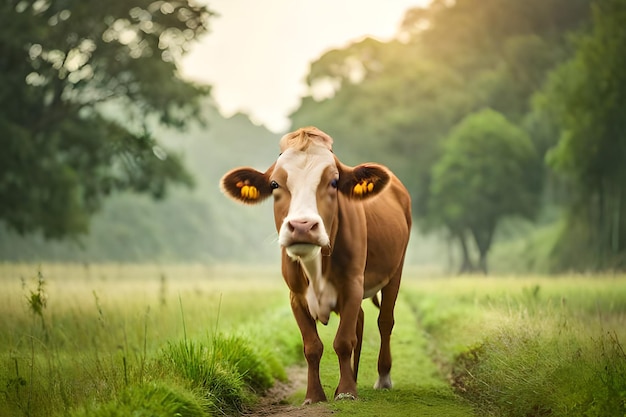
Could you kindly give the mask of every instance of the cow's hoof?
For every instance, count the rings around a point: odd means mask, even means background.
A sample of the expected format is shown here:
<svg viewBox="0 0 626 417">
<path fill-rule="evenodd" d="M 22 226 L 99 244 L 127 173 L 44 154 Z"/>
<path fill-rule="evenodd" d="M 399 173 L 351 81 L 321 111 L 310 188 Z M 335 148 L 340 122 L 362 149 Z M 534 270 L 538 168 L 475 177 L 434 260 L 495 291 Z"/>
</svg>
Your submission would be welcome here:
<svg viewBox="0 0 626 417">
<path fill-rule="evenodd" d="M 374 389 L 391 389 L 393 385 L 389 374 L 385 376 L 380 376 L 374 385 Z"/>
<path fill-rule="evenodd" d="M 356 396 L 354 394 L 350 393 L 340 393 L 336 395 L 335 398 L 336 401 L 341 400 L 356 400 Z"/>
<path fill-rule="evenodd" d="M 302 404 L 302 406 L 306 406 L 321 402 L 326 402 L 327 400 L 325 396 L 324 396 L 317 399 L 311 398 L 306 398 Z"/>
</svg>

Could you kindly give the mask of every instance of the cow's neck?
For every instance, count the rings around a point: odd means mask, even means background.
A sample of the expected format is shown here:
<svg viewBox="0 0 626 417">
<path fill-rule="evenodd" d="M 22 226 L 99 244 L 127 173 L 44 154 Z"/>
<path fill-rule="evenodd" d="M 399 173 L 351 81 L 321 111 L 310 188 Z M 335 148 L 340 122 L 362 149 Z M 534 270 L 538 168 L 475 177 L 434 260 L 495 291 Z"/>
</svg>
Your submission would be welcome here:
<svg viewBox="0 0 626 417">
<path fill-rule="evenodd" d="M 308 280 L 308 286 L 306 295 L 309 311 L 313 318 L 318 320 L 324 324 L 327 324 L 332 310 L 336 307 L 337 297 L 337 293 L 335 287 L 326 278 L 323 273 L 322 253 L 319 253 L 315 256 L 304 259 L 298 259 Z"/>
</svg>

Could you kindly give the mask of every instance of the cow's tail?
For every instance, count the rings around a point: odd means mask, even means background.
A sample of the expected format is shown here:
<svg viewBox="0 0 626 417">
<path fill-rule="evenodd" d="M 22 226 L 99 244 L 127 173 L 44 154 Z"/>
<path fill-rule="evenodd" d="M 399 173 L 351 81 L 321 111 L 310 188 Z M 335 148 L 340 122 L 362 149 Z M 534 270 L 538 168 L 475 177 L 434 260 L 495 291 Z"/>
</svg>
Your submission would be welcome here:
<svg viewBox="0 0 626 417">
<path fill-rule="evenodd" d="M 378 298 L 378 293 L 377 293 L 371 298 L 374 305 L 379 309 L 380 309 L 380 302 Z"/>
</svg>

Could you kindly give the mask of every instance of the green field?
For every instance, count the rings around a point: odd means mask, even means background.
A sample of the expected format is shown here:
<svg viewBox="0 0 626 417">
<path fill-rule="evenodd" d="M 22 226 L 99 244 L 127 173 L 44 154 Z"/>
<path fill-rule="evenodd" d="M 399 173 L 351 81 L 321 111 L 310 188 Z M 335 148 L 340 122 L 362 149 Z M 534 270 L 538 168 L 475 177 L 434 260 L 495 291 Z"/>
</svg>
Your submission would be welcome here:
<svg viewBox="0 0 626 417">
<path fill-rule="evenodd" d="M 0 416 L 144 416 L 254 415 L 259 397 L 276 380 L 286 380 L 294 367 L 303 366 L 300 337 L 289 308 L 287 292 L 277 267 L 256 268 L 192 265 L 151 265 L 1 264 L 0 269 Z M 417 271 L 406 272 L 396 310 L 396 324 L 392 341 L 394 390 L 373 391 L 378 340 L 375 306 L 365 301 L 366 325 L 359 380 L 360 400 L 332 402 L 319 407 L 341 415 L 377 416 L 438 415 L 455 416 L 623 416 L 626 412 L 626 356 L 622 345 L 626 337 L 626 276 L 495 277 L 424 277 Z M 326 348 L 322 365 L 322 381 L 331 399 L 338 377 L 336 358 L 331 346 L 338 319 L 334 316 L 327 327 L 319 326 Z M 296 406 L 304 400 L 303 386 L 286 399 Z"/>
</svg>

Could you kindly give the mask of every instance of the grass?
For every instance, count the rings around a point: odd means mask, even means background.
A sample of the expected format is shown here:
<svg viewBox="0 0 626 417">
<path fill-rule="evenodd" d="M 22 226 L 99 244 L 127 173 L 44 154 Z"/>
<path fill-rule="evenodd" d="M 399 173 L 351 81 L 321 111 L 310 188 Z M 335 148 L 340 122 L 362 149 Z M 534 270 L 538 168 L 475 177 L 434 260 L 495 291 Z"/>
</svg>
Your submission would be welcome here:
<svg viewBox="0 0 626 417">
<path fill-rule="evenodd" d="M 221 337 L 213 338 L 210 345 L 196 343 L 186 340 L 176 343 L 170 343 L 164 351 L 158 362 L 166 375 L 179 375 L 183 380 L 188 381 L 189 388 L 198 388 L 213 414 L 223 411 L 229 414 L 242 411 L 253 402 L 251 392 L 247 390 L 247 382 L 251 380 L 245 369 L 242 371 L 239 361 L 252 362 L 256 365 L 261 361 L 253 355 L 247 344 L 233 344 L 233 339 L 225 339 Z M 268 369 L 260 370 L 262 381 L 269 381 L 272 377 Z M 237 352 L 223 349 L 234 346 L 238 346 Z M 237 357 L 243 351 L 243 356 Z"/>
<path fill-rule="evenodd" d="M 197 266 L 134 266 L 106 265 L 86 268 L 79 265 L 45 265 L 41 267 L 21 265 L 0 265 L 0 282 L 4 291 L 0 294 L 0 415 L 51 416 L 86 409 L 92 412 L 97 409 L 106 415 L 110 403 L 134 404 L 132 400 L 146 390 L 155 398 L 178 398 L 182 390 L 203 392 L 197 401 L 206 409 L 211 409 L 208 399 L 214 397 L 218 388 L 199 384 L 165 366 L 165 358 L 174 359 L 175 346 L 190 348 L 198 340 L 203 361 L 214 357 L 214 368 L 236 381 L 241 378 L 241 399 L 234 408 L 250 405 L 253 394 L 263 391 L 274 377 L 285 378 L 284 371 L 279 361 L 255 345 L 233 336 L 218 336 L 217 328 L 233 329 L 254 317 L 261 317 L 284 303 L 285 297 L 282 279 L 258 269 L 253 276 L 237 268 L 208 268 Z M 270 375 L 254 374 L 254 363 L 268 363 Z M 167 379 L 166 386 L 158 383 Z"/>
<path fill-rule="evenodd" d="M 257 396 L 278 379 L 286 379 L 285 366 L 303 363 L 302 343 L 289 307 L 287 291 L 277 268 L 208 267 L 199 265 L 48 265 L 0 264 L 0 415 L 23 416 L 186 416 L 235 415 L 254 406 Z M 336 415 L 385 416 L 423 415 L 428 416 L 623 416 L 626 412 L 626 357 L 623 346 L 626 335 L 626 279 L 622 276 L 505 277 L 419 278 L 409 271 L 405 278 L 396 310 L 396 325 L 392 339 L 394 390 L 374 391 L 379 338 L 376 326 L 376 308 L 364 302 L 366 324 L 359 379 L 359 400 L 327 403 Z M 331 399 L 338 380 L 338 363 L 331 345 L 339 318 L 333 315 L 329 326 L 318 326 L 326 347 L 321 367 L 323 387 Z M 290 401 L 298 406 L 304 399 L 304 390 L 294 394 Z"/>
<path fill-rule="evenodd" d="M 212 406 L 188 390 L 171 384 L 152 383 L 131 387 L 123 391 L 114 399 L 107 402 L 88 405 L 75 409 L 70 413 L 70 417 L 109 417 L 126 416 L 149 417 L 168 417 L 172 416 L 187 417 L 203 417 L 212 415 L 207 411 Z"/>
<path fill-rule="evenodd" d="M 571 276 L 558 279 L 534 278 L 464 278 L 433 281 L 413 289 L 410 299 L 431 339 L 431 350 L 449 373 L 451 381 L 462 395 L 471 402 L 480 415 L 512 416 L 623 416 L 626 412 L 626 358 L 622 345 L 626 332 L 626 282 L 623 277 L 589 277 Z"/>
<path fill-rule="evenodd" d="M 427 354 L 427 340 L 417 323 L 408 303 L 401 297 L 397 302 L 395 311 L 396 321 L 392 337 L 392 351 L 393 363 L 391 376 L 394 386 L 391 390 L 374 390 L 373 385 L 377 378 L 377 358 L 380 340 L 376 323 L 378 311 L 370 302 L 364 302 L 365 319 L 364 339 L 358 380 L 359 399 L 355 401 L 330 402 L 330 406 L 336 415 L 341 416 L 357 415 L 361 417 L 386 416 L 407 416 L 411 415 L 460 417 L 473 415 L 471 407 L 457 396 L 446 381 L 440 374 L 437 366 Z M 338 363 L 331 344 L 339 317 L 333 316 L 332 323 L 319 331 L 326 345 L 321 369 L 322 379 L 328 398 L 333 398 L 336 385 L 338 381 Z"/>
</svg>

